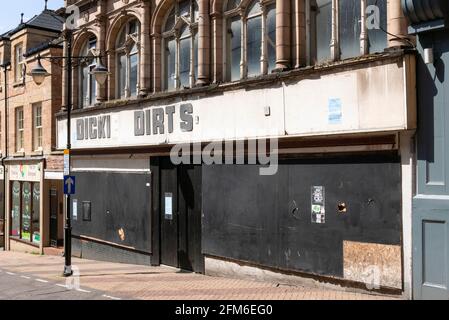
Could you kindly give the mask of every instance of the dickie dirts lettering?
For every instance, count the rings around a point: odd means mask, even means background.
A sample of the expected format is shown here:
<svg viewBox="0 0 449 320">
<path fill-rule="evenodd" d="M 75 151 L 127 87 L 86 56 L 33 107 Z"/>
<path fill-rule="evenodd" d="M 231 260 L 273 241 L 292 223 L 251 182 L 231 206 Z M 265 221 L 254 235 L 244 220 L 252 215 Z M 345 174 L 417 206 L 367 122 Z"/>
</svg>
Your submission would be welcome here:
<svg viewBox="0 0 449 320">
<path fill-rule="evenodd" d="M 193 105 L 188 103 L 179 105 L 179 112 L 174 105 L 170 106 L 153 108 L 145 110 L 134 111 L 134 136 L 155 135 L 170 134 L 174 132 L 174 119 L 177 118 L 180 120 L 179 125 L 181 132 L 189 132 L 193 131 L 194 122 L 193 115 Z M 101 115 L 98 116 L 82 118 L 76 120 L 76 128 L 77 140 L 84 140 L 107 139 L 111 139 L 111 115 Z"/>
</svg>

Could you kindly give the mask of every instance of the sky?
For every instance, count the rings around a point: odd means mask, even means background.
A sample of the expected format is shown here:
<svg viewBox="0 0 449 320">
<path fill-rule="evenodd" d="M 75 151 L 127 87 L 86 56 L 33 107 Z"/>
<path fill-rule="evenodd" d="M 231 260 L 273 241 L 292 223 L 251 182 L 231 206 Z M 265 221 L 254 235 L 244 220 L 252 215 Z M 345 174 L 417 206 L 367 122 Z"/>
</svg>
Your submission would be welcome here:
<svg viewBox="0 0 449 320">
<path fill-rule="evenodd" d="M 21 17 L 21 13 L 24 13 L 24 21 L 31 19 L 35 15 L 41 12 L 44 8 L 45 4 L 45 0 L 2 0 L 2 6 L 0 12 L 0 33 L 3 33 L 17 26 L 20 22 Z M 65 0 L 48 0 L 48 9 L 57 9 L 63 6 Z"/>
</svg>

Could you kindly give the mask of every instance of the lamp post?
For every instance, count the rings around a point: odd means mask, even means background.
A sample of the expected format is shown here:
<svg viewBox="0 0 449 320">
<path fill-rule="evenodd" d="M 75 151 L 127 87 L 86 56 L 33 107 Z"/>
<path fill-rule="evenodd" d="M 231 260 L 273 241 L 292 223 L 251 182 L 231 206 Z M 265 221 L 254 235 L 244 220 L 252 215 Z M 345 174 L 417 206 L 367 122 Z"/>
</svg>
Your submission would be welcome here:
<svg viewBox="0 0 449 320">
<path fill-rule="evenodd" d="M 67 112 L 67 151 L 69 158 L 69 167 L 64 174 L 66 175 L 70 175 L 70 161 L 71 139 L 71 121 L 72 99 L 72 68 L 73 60 L 80 59 L 87 59 L 92 57 L 86 56 L 72 56 L 72 39 L 73 35 L 71 30 L 66 30 L 65 34 L 65 38 L 67 49 L 67 56 L 57 57 L 45 57 L 38 56 L 37 64 L 30 72 L 34 82 L 38 85 L 41 85 L 49 74 L 46 69 L 42 65 L 40 60 L 45 59 L 52 61 L 57 60 L 61 60 L 66 62 L 67 76 L 66 82 L 67 86 L 66 104 Z M 65 239 L 64 244 L 64 249 L 65 263 L 63 275 L 67 277 L 72 276 L 71 255 L 71 202 L 71 198 L 70 194 L 66 194 L 66 207 L 65 218 L 64 235 Z M 108 74 L 108 69 L 101 64 L 100 57 L 99 55 L 97 58 L 97 64 L 90 73 L 94 76 L 96 81 L 101 85 L 105 84 Z"/>
<path fill-rule="evenodd" d="M 8 74 L 7 73 L 10 68 L 11 64 L 9 61 L 0 65 L 0 67 L 4 73 L 4 106 L 5 110 L 4 115 L 5 127 L 4 131 L 5 141 L 5 150 L 4 148 L 5 153 L 1 159 L 3 171 L 3 190 L 2 194 L 3 200 L 3 212 L 0 218 L 3 222 L 3 236 L 0 245 L 5 251 L 6 245 L 5 238 L 7 233 L 6 228 L 5 220 L 8 216 L 7 214 L 5 194 L 6 194 L 6 168 L 5 161 L 8 156 L 8 96 L 8 83 L 7 78 Z"/>
</svg>

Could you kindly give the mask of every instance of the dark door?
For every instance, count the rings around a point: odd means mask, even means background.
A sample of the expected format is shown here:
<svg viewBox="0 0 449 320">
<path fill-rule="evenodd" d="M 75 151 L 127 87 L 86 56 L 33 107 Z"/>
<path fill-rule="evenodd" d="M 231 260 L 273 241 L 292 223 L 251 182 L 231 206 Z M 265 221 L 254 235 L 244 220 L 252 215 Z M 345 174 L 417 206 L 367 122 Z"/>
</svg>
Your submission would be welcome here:
<svg viewBox="0 0 449 320">
<path fill-rule="evenodd" d="M 171 163 L 169 158 L 162 158 L 160 162 L 160 230 L 161 234 L 160 239 L 160 251 L 161 263 L 167 265 L 180 268 L 186 270 L 202 273 L 204 268 L 204 259 L 201 253 L 201 166 L 192 166 L 180 165 L 176 166 Z"/>
<path fill-rule="evenodd" d="M 161 228 L 161 263 L 167 265 L 175 267 L 179 267 L 178 256 L 178 226 L 177 187 L 177 168 L 168 161 L 161 161 L 160 174 L 161 179 L 160 194 L 160 198 L 161 210 L 160 214 Z"/>
<path fill-rule="evenodd" d="M 53 248 L 58 246 L 58 197 L 57 190 L 55 189 L 50 189 L 50 244 Z"/>
<path fill-rule="evenodd" d="M 202 273 L 204 268 L 204 259 L 201 252 L 201 175 L 201 166 L 190 166 L 184 165 L 178 167 L 178 186 L 179 208 L 179 258 L 180 268 L 187 270 L 191 270 L 195 272 Z"/>
</svg>

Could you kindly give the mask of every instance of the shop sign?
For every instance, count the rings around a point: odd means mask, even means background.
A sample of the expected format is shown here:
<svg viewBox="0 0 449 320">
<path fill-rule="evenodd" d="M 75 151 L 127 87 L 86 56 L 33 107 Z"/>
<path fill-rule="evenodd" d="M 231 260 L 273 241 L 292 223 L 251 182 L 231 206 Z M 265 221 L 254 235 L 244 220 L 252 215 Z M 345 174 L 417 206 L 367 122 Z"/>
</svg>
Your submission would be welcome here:
<svg viewBox="0 0 449 320">
<path fill-rule="evenodd" d="M 25 164 L 11 165 L 9 168 L 9 179 L 13 181 L 23 181 L 40 182 L 41 178 L 41 165 L 40 163 L 38 164 Z"/>
</svg>

